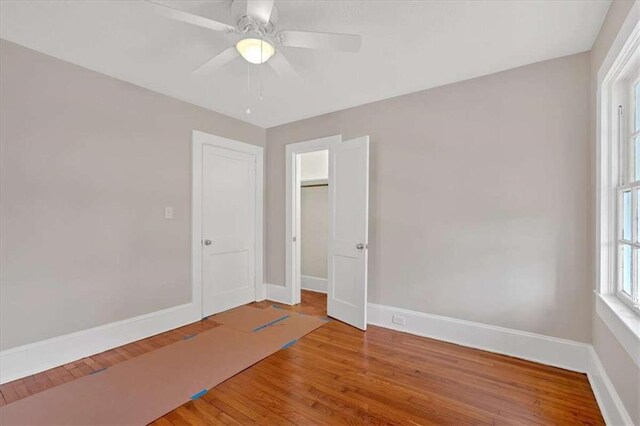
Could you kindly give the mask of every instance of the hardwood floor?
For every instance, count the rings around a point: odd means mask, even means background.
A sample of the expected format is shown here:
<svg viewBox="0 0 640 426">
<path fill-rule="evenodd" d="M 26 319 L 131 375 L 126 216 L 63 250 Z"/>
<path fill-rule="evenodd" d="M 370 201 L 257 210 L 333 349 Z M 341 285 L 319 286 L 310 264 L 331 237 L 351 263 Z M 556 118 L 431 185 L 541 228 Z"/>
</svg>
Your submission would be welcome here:
<svg viewBox="0 0 640 426">
<path fill-rule="evenodd" d="M 452 424 L 604 424 L 586 375 L 439 341 L 405 334 L 372 326 L 365 333 L 337 321 L 333 321 L 301 339 L 289 348 L 278 352 L 214 388 L 198 400 L 188 402 L 155 421 L 153 425 L 262 424 Z M 205 331 L 218 325 L 211 320 L 205 320 L 0 386 L 0 405 L 11 402 L 174 342 L 187 335 Z M 301 306 L 282 308 L 320 316 L 326 315 L 326 296 L 304 291 Z M 254 306 L 269 307 L 274 302 L 258 302 Z"/>
</svg>

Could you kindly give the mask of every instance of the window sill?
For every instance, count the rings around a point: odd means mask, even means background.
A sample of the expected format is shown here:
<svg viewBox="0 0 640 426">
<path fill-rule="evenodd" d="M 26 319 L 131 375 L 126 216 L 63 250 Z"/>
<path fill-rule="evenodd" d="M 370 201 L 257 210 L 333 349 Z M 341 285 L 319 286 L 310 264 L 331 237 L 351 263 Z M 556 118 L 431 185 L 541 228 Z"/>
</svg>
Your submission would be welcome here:
<svg viewBox="0 0 640 426">
<path fill-rule="evenodd" d="M 611 331 L 615 337 L 624 348 L 637 366 L 640 367 L 640 317 L 635 312 L 616 296 L 610 294 L 608 295 L 596 294 L 596 311 L 598 315 Z"/>
</svg>

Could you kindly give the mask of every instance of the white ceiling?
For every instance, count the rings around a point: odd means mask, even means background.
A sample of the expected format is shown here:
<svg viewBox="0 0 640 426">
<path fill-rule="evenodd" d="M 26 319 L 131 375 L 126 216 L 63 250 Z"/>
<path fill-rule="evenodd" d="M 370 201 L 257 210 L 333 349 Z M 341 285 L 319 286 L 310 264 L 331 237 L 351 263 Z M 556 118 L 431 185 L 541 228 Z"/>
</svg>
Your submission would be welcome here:
<svg viewBox="0 0 640 426">
<path fill-rule="evenodd" d="M 300 81 L 281 79 L 266 65 L 251 67 L 252 93 L 247 97 L 247 63 L 239 58 L 225 68 L 207 76 L 191 75 L 191 70 L 230 45 L 231 36 L 167 19 L 154 13 L 149 4 L 142 1 L 4 1 L 0 2 L 0 37 L 41 52 L 176 98 L 264 127 L 268 127 L 399 95 L 492 73 L 526 64 L 589 50 L 593 43 L 609 6 L 609 1 L 554 0 L 550 1 L 351 1 L 276 0 L 279 17 L 277 29 L 298 29 L 362 34 L 362 50 L 356 54 L 281 48 L 301 77 Z M 230 0 L 222 1 L 179 1 L 165 2 L 181 9 L 231 23 Z M 259 103 L 259 73 L 262 77 L 264 100 Z M 244 113 L 249 104 L 253 113 Z"/>
</svg>

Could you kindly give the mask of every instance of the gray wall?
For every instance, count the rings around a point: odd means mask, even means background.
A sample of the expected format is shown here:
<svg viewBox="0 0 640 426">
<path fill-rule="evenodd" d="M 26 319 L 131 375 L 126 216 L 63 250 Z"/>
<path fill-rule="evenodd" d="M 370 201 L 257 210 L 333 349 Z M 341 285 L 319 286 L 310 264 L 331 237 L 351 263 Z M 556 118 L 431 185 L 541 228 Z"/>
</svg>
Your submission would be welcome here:
<svg viewBox="0 0 640 426">
<path fill-rule="evenodd" d="M 285 163 L 285 144 L 341 133 L 344 139 L 370 134 L 371 150 L 369 302 L 376 303 L 587 342 L 591 339 L 590 282 L 586 265 L 592 260 L 587 246 L 589 197 L 589 53 L 584 53 L 535 64 L 272 128 L 267 130 L 266 259 L 266 282 L 283 286 L 285 278 Z"/>
<path fill-rule="evenodd" d="M 593 318 L 592 343 L 607 373 L 634 423 L 640 425 L 640 369 L 635 364 L 627 352 L 623 349 L 607 326 L 599 319 L 593 307 Z M 634 3 L 633 1 L 624 1 L 614 0 L 611 5 L 600 32 L 591 51 L 591 185 L 590 234 L 590 253 L 595 253 L 596 207 L 596 129 L 597 120 L 596 109 L 597 74 L 612 44 Z M 595 259 L 589 262 L 592 286 L 596 289 Z"/>
<path fill-rule="evenodd" d="M 5 41 L 0 41 L 0 97 L 1 211 L 0 349 L 5 349 L 185 303 L 190 300 L 190 255 L 191 131 L 195 129 L 259 145 L 265 144 L 265 130 L 76 66 Z M 164 220 L 164 206 L 174 206 L 174 220 Z"/>
<path fill-rule="evenodd" d="M 328 227 L 328 186 L 301 187 L 301 265 L 302 275 L 327 279 L 327 249 Z"/>
</svg>

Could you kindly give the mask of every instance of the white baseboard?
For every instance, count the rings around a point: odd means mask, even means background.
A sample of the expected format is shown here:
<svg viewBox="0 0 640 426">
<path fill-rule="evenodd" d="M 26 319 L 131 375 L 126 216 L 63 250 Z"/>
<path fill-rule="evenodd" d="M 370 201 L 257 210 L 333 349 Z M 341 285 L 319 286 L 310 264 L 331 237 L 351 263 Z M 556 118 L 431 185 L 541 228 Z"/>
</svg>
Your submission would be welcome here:
<svg viewBox="0 0 640 426">
<path fill-rule="evenodd" d="M 368 323 L 395 330 L 454 343 L 470 347 L 511 356 L 579 372 L 586 372 L 589 364 L 589 351 L 590 345 L 578 342 L 500 327 L 408 310 L 369 303 L 368 308 Z M 405 317 L 405 326 L 399 325 L 392 321 L 394 315 Z"/>
<path fill-rule="evenodd" d="M 502 354 L 583 373 L 587 373 L 588 378 L 606 423 L 611 426 L 626 425 L 633 425 L 631 419 L 607 374 L 592 345 L 579 342 L 494 326 L 387 306 L 368 303 L 368 324 L 459 344 L 465 346 Z M 405 325 L 399 325 L 393 322 L 393 316 L 404 317 Z"/>
<path fill-rule="evenodd" d="M 622 401 L 609 378 L 594 348 L 590 347 L 589 367 L 587 372 L 588 378 L 601 411 L 607 425 L 611 426 L 626 425 L 633 425 L 632 421 Z"/>
<path fill-rule="evenodd" d="M 89 356 L 179 327 L 197 321 L 201 319 L 201 311 L 199 306 L 190 303 L 178 306 L 89 329 L 80 331 L 9 349 L 0 352 L 0 383 L 4 383 L 34 374 Z"/>
<path fill-rule="evenodd" d="M 195 322 L 201 320 L 201 308 L 192 303 L 188 303 L 128 319 L 9 349 L 0 352 L 0 384 L 19 379 L 31 375 L 89 356 Z M 266 284 L 266 292 L 269 299 L 287 304 L 291 304 L 284 287 Z M 262 294 L 261 299 L 265 298 Z"/>
<path fill-rule="evenodd" d="M 325 278 L 314 277 L 314 276 L 301 275 L 301 289 L 308 290 L 321 293 L 327 293 L 327 279 Z"/>
<path fill-rule="evenodd" d="M 283 286 L 272 284 L 265 283 L 266 291 L 266 299 L 289 305 L 292 305 L 291 295 L 289 291 Z"/>
<path fill-rule="evenodd" d="M 503 354 L 580 372 L 586 372 L 607 425 L 632 425 L 631 419 L 592 346 L 578 342 L 510 329 L 370 303 L 368 303 L 369 324 Z M 200 320 L 201 313 L 199 307 L 189 303 L 125 320 L 6 350 L 0 352 L 0 384 L 24 377 L 157 334 Z M 290 296 L 284 287 L 266 283 L 267 299 L 290 305 Z M 406 325 L 402 326 L 392 322 L 394 315 L 404 317 Z"/>
</svg>

